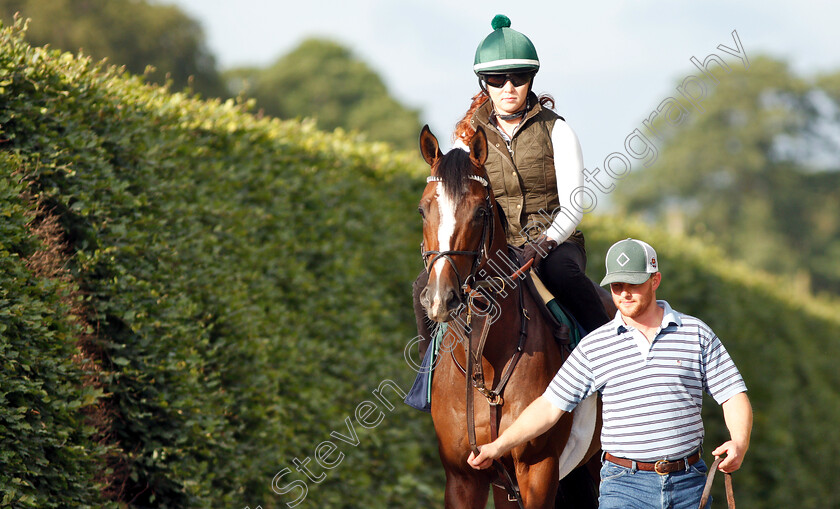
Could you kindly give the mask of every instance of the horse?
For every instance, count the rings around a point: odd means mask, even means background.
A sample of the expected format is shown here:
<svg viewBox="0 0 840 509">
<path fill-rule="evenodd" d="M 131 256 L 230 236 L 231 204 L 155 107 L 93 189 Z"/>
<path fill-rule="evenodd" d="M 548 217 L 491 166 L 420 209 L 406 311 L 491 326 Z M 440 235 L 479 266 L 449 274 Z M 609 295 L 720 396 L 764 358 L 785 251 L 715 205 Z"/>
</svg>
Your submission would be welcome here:
<svg viewBox="0 0 840 509">
<path fill-rule="evenodd" d="M 485 508 L 494 477 L 503 484 L 493 483 L 495 508 L 554 508 L 560 478 L 573 469 L 581 470 L 600 448 L 600 409 L 595 397 L 584 402 L 544 434 L 510 451 L 497 463 L 495 472 L 473 470 L 467 463 L 469 452 L 497 437 L 532 401 L 542 394 L 568 354 L 556 341 L 551 323 L 545 319 L 519 273 L 509 274 L 504 267 L 513 267 L 504 232 L 505 227 L 484 168 L 488 150 L 486 135 L 480 126 L 465 150 L 456 148 L 442 155 L 437 139 L 426 125 L 420 135 L 421 154 L 432 169 L 418 206 L 423 222 L 423 243 L 421 249 L 429 279 L 419 298 L 430 320 L 447 324 L 441 355 L 436 358 L 431 387 L 431 411 L 441 461 L 446 475 L 445 508 Z M 587 503 L 595 508 L 597 500 Z"/>
</svg>

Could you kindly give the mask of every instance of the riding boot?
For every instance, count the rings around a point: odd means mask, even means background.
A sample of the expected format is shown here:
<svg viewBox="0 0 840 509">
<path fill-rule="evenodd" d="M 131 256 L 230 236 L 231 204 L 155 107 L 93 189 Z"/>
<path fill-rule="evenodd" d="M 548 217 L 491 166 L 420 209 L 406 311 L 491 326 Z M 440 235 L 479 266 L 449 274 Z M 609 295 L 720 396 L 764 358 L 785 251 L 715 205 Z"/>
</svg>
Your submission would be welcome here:
<svg viewBox="0 0 840 509">
<path fill-rule="evenodd" d="M 424 358 L 426 351 L 431 343 L 432 333 L 431 327 L 433 323 L 428 317 L 424 308 L 420 302 L 420 295 L 423 289 L 427 286 L 429 274 L 424 270 L 418 276 L 413 284 L 413 303 L 418 335 L 420 339 L 418 343 L 419 355 L 420 361 Z"/>
<path fill-rule="evenodd" d="M 575 238 L 561 244 L 551 251 L 546 258 L 542 260 L 538 268 L 541 278 L 548 289 L 565 309 L 569 310 L 581 325 L 588 333 L 598 328 L 609 320 L 595 287 L 591 281 L 585 274 L 586 254 L 582 244 L 582 235 L 578 235 L 581 239 Z"/>
</svg>

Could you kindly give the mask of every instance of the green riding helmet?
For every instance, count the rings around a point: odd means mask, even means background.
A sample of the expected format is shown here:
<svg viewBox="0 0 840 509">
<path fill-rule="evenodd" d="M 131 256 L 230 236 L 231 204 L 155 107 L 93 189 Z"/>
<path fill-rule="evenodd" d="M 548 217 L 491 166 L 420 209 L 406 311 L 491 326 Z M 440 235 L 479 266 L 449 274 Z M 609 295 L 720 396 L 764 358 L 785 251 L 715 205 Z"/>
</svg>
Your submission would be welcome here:
<svg viewBox="0 0 840 509">
<path fill-rule="evenodd" d="M 475 53 L 474 72 L 478 75 L 489 73 L 498 73 L 510 70 L 530 71 L 536 73 L 540 66 L 536 50 L 530 39 L 521 33 L 510 28 L 511 22 L 508 17 L 500 14 L 494 17 L 491 24 L 493 31 L 479 45 Z"/>
</svg>

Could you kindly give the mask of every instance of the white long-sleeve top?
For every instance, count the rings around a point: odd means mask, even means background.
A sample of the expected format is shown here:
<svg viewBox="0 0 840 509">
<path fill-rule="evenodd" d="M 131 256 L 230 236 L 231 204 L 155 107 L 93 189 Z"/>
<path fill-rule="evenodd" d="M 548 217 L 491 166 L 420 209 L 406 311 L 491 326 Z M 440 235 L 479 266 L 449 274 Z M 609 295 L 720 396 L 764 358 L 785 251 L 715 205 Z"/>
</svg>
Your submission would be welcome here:
<svg viewBox="0 0 840 509">
<path fill-rule="evenodd" d="M 575 203 L 578 194 L 583 191 L 584 182 L 582 150 L 577 136 L 573 129 L 564 121 L 558 121 L 554 123 L 551 135 L 554 154 L 554 162 L 558 195 L 562 212 L 556 215 L 551 225 L 545 232 L 548 237 L 554 240 L 559 244 L 566 240 L 575 230 L 582 219 L 583 213 L 582 207 Z"/>
</svg>

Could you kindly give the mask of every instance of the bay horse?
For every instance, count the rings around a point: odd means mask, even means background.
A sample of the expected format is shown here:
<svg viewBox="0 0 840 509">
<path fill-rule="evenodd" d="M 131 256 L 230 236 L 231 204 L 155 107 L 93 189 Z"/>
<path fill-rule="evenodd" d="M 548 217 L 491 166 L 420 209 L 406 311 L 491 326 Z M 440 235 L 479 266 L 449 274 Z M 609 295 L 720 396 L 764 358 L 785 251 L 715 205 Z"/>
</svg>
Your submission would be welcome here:
<svg viewBox="0 0 840 509">
<path fill-rule="evenodd" d="M 432 381 L 431 413 L 438 441 L 440 458 L 446 474 L 445 508 L 485 508 L 492 481 L 496 508 L 554 508 L 560 478 L 593 457 L 599 448 L 599 405 L 594 397 L 580 404 L 573 413 L 564 415 L 548 432 L 510 451 L 496 466 L 496 470 L 475 471 L 466 461 L 474 446 L 490 442 L 513 421 L 535 399 L 542 394 L 568 354 L 558 345 L 552 328 L 518 274 L 502 273 L 498 269 L 512 266 L 502 220 L 484 166 L 488 150 L 485 132 L 479 127 L 466 150 L 456 148 L 442 155 L 437 140 L 426 125 L 419 136 L 422 156 L 432 169 L 418 207 L 423 220 L 423 255 L 429 279 L 419 298 L 430 320 L 447 324 L 440 355 L 436 358 Z"/>
</svg>

